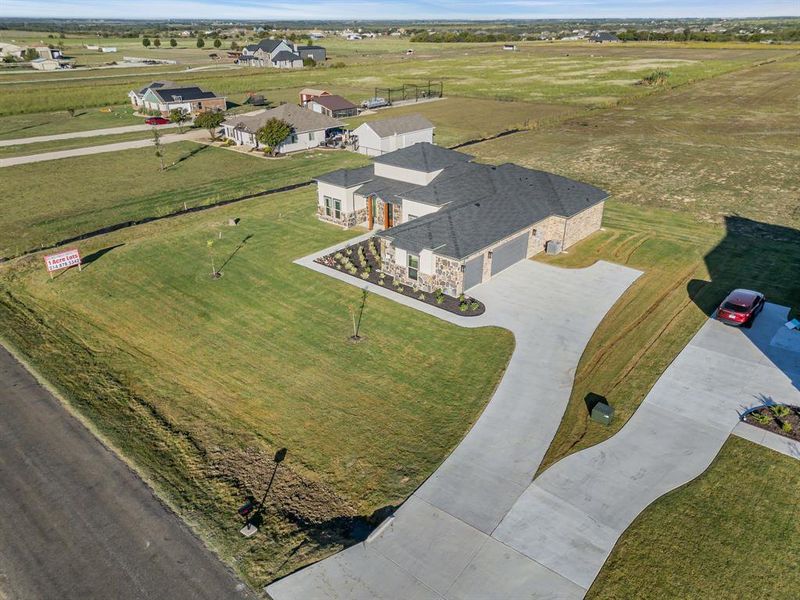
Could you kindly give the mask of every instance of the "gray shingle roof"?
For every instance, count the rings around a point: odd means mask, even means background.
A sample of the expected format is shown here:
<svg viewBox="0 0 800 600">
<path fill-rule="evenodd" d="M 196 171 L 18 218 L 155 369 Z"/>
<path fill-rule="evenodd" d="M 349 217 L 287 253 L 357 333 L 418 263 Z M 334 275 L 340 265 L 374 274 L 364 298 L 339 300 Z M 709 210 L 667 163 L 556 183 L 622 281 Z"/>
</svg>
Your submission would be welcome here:
<svg viewBox="0 0 800 600">
<path fill-rule="evenodd" d="M 199 87 L 195 86 L 183 87 L 158 88 L 152 89 L 153 93 L 166 102 L 188 101 L 215 98 L 217 98 L 216 94 L 212 92 L 203 90 Z"/>
<path fill-rule="evenodd" d="M 339 95 L 328 95 L 324 96 L 320 96 L 314 99 L 314 102 L 332 111 L 341 110 L 347 110 L 357 108 L 356 105 Z"/>
<path fill-rule="evenodd" d="M 374 168 L 371 164 L 364 167 L 352 169 L 342 169 L 321 175 L 315 178 L 316 181 L 330 184 L 345 188 L 349 188 L 366 183 L 374 178 Z"/>
<path fill-rule="evenodd" d="M 144 95 L 148 89 L 154 89 L 175 87 L 175 83 L 168 81 L 155 81 L 144 87 L 139 91 L 139 95 Z"/>
<path fill-rule="evenodd" d="M 471 163 L 451 168 L 454 172 L 442 179 L 449 169 L 437 177 L 427 188 L 439 188 L 435 190 L 418 187 L 404 193 L 403 198 L 415 199 L 427 193 L 447 200 L 439 211 L 391 228 L 377 235 L 393 240 L 398 247 L 414 252 L 424 249 L 436 249 L 437 254 L 461 260 L 552 215 L 570 217 L 604 200 L 609 194 L 596 187 L 553 174 L 509 164 L 494 166 Z"/>
<path fill-rule="evenodd" d="M 291 125 L 296 133 L 329 129 L 343 126 L 341 121 L 293 104 L 284 104 L 272 109 L 265 110 L 255 114 L 230 117 L 224 121 L 222 125 L 239 126 L 250 133 L 254 133 L 264 125 L 270 118 L 276 118 L 285 121 Z"/>
<path fill-rule="evenodd" d="M 273 62 L 294 61 L 302 60 L 298 54 L 284 50 L 277 53 L 272 59 Z"/>
<path fill-rule="evenodd" d="M 439 170 L 457 163 L 472 160 L 472 156 L 426 142 L 421 142 L 408 147 L 376 157 L 373 162 L 429 173 Z"/>
<path fill-rule="evenodd" d="M 412 114 L 403 116 L 372 121 L 365 123 L 368 126 L 380 137 L 387 137 L 396 134 L 400 134 L 434 128 L 434 126 L 430 121 L 420 114 Z"/>
</svg>

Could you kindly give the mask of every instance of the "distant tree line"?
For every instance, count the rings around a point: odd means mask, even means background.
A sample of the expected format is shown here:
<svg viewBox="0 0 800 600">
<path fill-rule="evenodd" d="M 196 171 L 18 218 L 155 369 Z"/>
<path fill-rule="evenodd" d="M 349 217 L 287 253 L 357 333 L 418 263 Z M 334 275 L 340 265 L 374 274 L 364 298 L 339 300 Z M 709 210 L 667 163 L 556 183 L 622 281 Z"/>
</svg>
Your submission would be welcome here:
<svg viewBox="0 0 800 600">
<path fill-rule="evenodd" d="M 658 32 L 643 30 L 629 30 L 615 34 L 623 41 L 696 41 L 715 42 L 738 41 L 757 42 L 770 40 L 779 41 L 800 41 L 800 28 L 777 29 L 772 33 L 749 33 L 741 34 L 737 32 L 715 32 L 693 31 L 687 28 L 682 31 Z"/>
<path fill-rule="evenodd" d="M 426 31 L 414 33 L 411 37 L 409 41 L 416 42 L 451 43 L 474 42 L 497 42 L 518 41 L 522 39 L 520 35 L 507 33 L 490 33 L 463 31 L 457 32 L 440 32 L 430 33 Z"/>
</svg>

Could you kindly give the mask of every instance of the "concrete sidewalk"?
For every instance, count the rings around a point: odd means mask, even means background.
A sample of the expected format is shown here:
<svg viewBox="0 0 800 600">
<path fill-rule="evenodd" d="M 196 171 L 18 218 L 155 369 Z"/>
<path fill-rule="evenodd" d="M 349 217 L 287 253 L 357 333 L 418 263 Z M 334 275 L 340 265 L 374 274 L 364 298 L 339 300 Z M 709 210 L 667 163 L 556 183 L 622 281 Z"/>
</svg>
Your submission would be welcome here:
<svg viewBox="0 0 800 600">
<path fill-rule="evenodd" d="M 474 327 L 493 325 L 507 328 L 515 334 L 516 347 L 501 383 L 478 421 L 458 447 L 435 472 L 366 543 L 359 544 L 268 586 L 267 593 L 275 599 L 313 599 L 516 598 L 540 594 L 553 598 L 579 598 L 584 591 L 578 586 L 490 536 L 493 530 L 527 488 L 559 424 L 569 398 L 577 362 L 596 327 L 611 306 L 641 273 L 602 261 L 586 269 L 561 269 L 527 260 L 518 263 L 470 292 L 485 303 L 488 311 L 477 318 L 455 315 L 313 263 L 314 256 L 299 260 L 300 264 L 461 326 Z"/>
<path fill-rule="evenodd" d="M 178 127 L 177 123 L 157 126 L 142 124 L 140 125 L 134 125 L 100 129 L 73 132 L 40 136 L 0 140 L 0 147 L 4 147 L 70 139 L 87 138 L 109 135 L 150 131 L 156 127 L 160 130 Z"/>
<path fill-rule="evenodd" d="M 586 591 L 592 584 L 618 539 L 639 513 L 660 496 L 694 479 L 705 471 L 739 422 L 739 414 L 747 408 L 770 401 L 800 405 L 800 354 L 776 345 L 789 309 L 768 304 L 751 330 L 731 328 L 715 320 L 709 320 L 663 374 L 634 415 L 618 434 L 605 442 L 565 458 L 539 476 L 507 514 L 494 533 L 494 537 Z"/>
<path fill-rule="evenodd" d="M 135 149 L 153 146 L 154 140 L 149 138 L 142 140 L 138 140 L 78 148 L 67 150 L 42 153 L 24 156 L 5 158 L 0 159 L 0 168 L 76 157 Z M 169 134 L 162 136 L 161 143 L 166 144 L 184 141 L 198 141 L 207 135 L 206 131 L 193 130 L 183 134 Z"/>
</svg>

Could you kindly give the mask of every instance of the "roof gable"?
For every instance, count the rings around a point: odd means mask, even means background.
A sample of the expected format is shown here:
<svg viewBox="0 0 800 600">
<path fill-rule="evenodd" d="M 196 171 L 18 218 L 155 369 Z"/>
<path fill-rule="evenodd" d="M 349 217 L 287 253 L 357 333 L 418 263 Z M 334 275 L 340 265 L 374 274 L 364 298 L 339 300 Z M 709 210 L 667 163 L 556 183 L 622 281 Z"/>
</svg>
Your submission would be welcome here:
<svg viewBox="0 0 800 600">
<path fill-rule="evenodd" d="M 332 111 L 339 110 L 357 109 L 358 107 L 354 104 L 341 96 L 337 95 L 323 95 L 316 98 L 312 101 Z"/>
<path fill-rule="evenodd" d="M 256 133 L 270 118 L 276 118 L 285 121 L 291 125 L 296 133 L 329 129 L 343 126 L 341 121 L 293 104 L 284 104 L 275 108 L 262 111 L 256 114 L 250 115 L 235 116 L 225 120 L 223 124 L 228 126 L 239 127 L 251 133 Z"/>
<path fill-rule="evenodd" d="M 472 160 L 472 156 L 426 142 L 421 142 L 374 158 L 375 163 L 388 165 L 427 173 L 431 173 L 457 163 Z"/>
<path fill-rule="evenodd" d="M 392 135 L 408 133 L 428 129 L 433 129 L 434 125 L 427 119 L 421 115 L 416 113 L 408 115 L 367 122 L 358 127 L 368 127 L 380 137 L 388 137 Z"/>
</svg>

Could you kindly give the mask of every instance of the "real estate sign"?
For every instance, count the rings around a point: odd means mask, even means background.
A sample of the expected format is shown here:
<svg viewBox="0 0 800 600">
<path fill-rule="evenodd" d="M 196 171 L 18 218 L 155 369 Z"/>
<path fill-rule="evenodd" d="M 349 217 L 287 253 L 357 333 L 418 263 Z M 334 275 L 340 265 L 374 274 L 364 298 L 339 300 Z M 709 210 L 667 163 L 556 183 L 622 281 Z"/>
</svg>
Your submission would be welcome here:
<svg viewBox="0 0 800 600">
<path fill-rule="evenodd" d="M 52 272 L 76 266 L 80 268 L 81 262 L 81 258 L 78 249 L 71 249 L 57 254 L 47 255 L 44 258 L 48 272 L 52 273 Z"/>
</svg>

